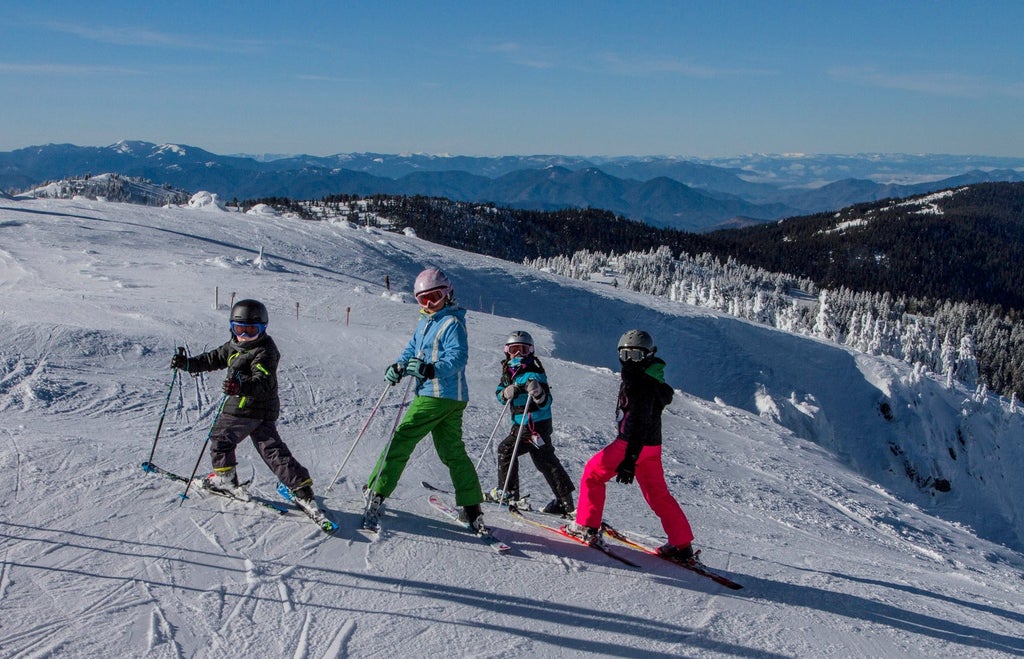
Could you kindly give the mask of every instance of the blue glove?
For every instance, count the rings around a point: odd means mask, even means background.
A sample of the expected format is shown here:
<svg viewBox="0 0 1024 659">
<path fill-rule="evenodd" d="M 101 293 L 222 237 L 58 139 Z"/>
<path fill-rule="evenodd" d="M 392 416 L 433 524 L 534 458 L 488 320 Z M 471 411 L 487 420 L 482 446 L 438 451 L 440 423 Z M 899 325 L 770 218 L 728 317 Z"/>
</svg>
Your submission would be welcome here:
<svg viewBox="0 0 1024 659">
<path fill-rule="evenodd" d="M 415 377 L 421 381 L 434 378 L 435 374 L 435 370 L 432 364 L 424 362 L 417 358 L 412 358 L 406 365 L 406 372 Z"/>
<path fill-rule="evenodd" d="M 401 379 L 405 373 L 405 368 L 401 365 L 394 363 L 388 367 L 385 373 L 385 380 L 392 385 L 397 384 Z"/>
</svg>

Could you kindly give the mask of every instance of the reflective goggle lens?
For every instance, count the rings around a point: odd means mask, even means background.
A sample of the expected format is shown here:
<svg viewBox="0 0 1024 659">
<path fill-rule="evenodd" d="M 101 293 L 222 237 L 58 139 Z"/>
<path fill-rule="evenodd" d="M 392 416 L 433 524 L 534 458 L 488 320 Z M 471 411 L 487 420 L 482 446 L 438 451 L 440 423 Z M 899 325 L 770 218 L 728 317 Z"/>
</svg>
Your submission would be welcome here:
<svg viewBox="0 0 1024 659">
<path fill-rule="evenodd" d="M 433 290 L 425 291 L 416 296 L 418 303 L 425 308 L 432 309 L 439 307 L 446 297 L 447 293 L 446 289 L 435 289 Z"/>
<path fill-rule="evenodd" d="M 232 333 L 237 337 L 254 338 L 262 333 L 265 329 L 265 325 L 259 324 L 250 324 L 235 322 L 231 322 L 230 325 Z"/>
<path fill-rule="evenodd" d="M 524 343 L 514 343 L 505 345 L 505 352 L 509 357 L 520 356 L 525 356 L 532 353 L 533 349 L 531 345 Z"/>
<path fill-rule="evenodd" d="M 625 362 L 641 362 L 645 360 L 650 352 L 642 348 L 620 348 L 618 352 L 620 361 Z"/>
</svg>

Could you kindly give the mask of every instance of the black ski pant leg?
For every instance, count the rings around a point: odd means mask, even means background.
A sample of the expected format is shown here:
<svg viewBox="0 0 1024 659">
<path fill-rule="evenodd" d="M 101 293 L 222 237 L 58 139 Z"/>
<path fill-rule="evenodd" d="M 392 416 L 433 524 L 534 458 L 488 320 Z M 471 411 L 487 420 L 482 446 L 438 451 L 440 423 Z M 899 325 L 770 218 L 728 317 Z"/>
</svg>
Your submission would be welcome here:
<svg viewBox="0 0 1024 659">
<path fill-rule="evenodd" d="M 232 467 L 238 464 L 235 449 L 252 431 L 261 421 L 225 414 L 221 414 L 213 428 L 210 434 L 210 452 L 213 469 Z"/>
<path fill-rule="evenodd" d="M 545 479 L 556 498 L 560 500 L 570 497 L 575 488 L 569 476 L 555 453 L 549 435 L 543 438 L 545 443 L 542 447 L 532 448 L 529 452 L 534 464 Z"/>
<path fill-rule="evenodd" d="M 310 477 L 309 471 L 295 459 L 276 429 L 276 424 L 271 421 L 262 421 L 255 426 L 250 434 L 255 447 L 266 464 L 280 481 L 287 487 L 292 490 L 296 489 L 309 481 Z"/>
<path fill-rule="evenodd" d="M 513 460 L 512 454 L 519 431 L 519 425 L 515 425 L 509 434 L 497 446 L 498 464 L 498 481 L 497 486 L 500 490 L 505 487 L 506 478 L 508 478 L 508 491 L 518 496 L 519 492 L 519 479 L 518 460 Z M 526 442 L 520 442 L 520 455 L 524 452 L 523 447 Z M 511 470 L 511 478 L 508 477 Z"/>
</svg>

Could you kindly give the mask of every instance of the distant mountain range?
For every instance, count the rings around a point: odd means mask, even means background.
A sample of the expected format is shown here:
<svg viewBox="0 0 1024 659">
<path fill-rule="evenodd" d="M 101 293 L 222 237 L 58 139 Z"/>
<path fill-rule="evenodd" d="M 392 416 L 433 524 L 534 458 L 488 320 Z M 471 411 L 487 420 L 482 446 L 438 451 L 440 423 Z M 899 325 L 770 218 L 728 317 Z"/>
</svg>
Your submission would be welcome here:
<svg viewBox="0 0 1024 659">
<path fill-rule="evenodd" d="M 484 202 L 520 209 L 600 208 L 651 225 L 698 232 L 844 208 L 859 202 L 914 195 L 971 183 L 1024 180 L 1024 158 L 888 154 L 840 155 L 760 155 L 704 160 L 669 157 L 582 157 L 553 155 L 482 157 L 413 154 L 397 155 L 367 153 L 324 156 L 302 155 L 270 158 L 245 155 L 218 155 L 193 146 L 124 141 L 102 148 L 53 143 L 0 153 L 0 190 L 22 191 L 50 181 L 90 174 L 115 173 L 185 190 L 217 192 L 225 200 L 276 197 L 313 200 L 332 194 L 435 196 L 459 201 Z"/>
</svg>

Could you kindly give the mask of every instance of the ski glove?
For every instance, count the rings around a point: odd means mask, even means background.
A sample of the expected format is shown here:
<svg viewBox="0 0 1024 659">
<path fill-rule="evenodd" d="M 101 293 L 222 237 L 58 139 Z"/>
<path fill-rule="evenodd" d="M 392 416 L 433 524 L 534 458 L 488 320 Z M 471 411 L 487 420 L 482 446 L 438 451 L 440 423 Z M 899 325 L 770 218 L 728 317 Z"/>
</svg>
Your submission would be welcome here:
<svg viewBox="0 0 1024 659">
<path fill-rule="evenodd" d="M 223 383 L 222 389 L 224 394 L 231 396 L 237 396 L 241 394 L 241 383 L 239 379 L 231 378 L 227 378 Z"/>
<path fill-rule="evenodd" d="M 526 390 L 537 406 L 542 405 L 546 399 L 546 395 L 540 383 L 537 379 L 530 379 L 526 386 Z"/>
<path fill-rule="evenodd" d="M 385 380 L 392 385 L 396 384 L 400 381 L 404 374 L 404 367 L 396 363 L 394 363 L 388 367 L 385 373 Z"/>
<path fill-rule="evenodd" d="M 406 365 L 405 370 L 420 381 L 432 379 L 435 377 L 435 369 L 433 364 L 427 363 L 417 358 L 412 358 Z"/>
<path fill-rule="evenodd" d="M 616 468 L 616 481 L 620 483 L 629 484 L 633 482 L 635 474 L 636 460 L 626 457 Z"/>
<path fill-rule="evenodd" d="M 503 389 L 501 394 L 503 399 L 507 401 L 511 400 L 515 397 L 516 393 L 516 386 L 510 384 Z"/>
<path fill-rule="evenodd" d="M 189 360 L 186 355 L 186 351 L 184 347 L 178 347 L 174 355 L 171 360 L 170 365 L 172 369 L 178 369 L 188 371 L 188 364 Z"/>
</svg>

